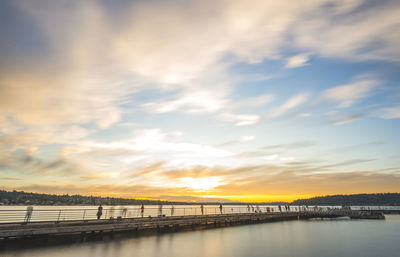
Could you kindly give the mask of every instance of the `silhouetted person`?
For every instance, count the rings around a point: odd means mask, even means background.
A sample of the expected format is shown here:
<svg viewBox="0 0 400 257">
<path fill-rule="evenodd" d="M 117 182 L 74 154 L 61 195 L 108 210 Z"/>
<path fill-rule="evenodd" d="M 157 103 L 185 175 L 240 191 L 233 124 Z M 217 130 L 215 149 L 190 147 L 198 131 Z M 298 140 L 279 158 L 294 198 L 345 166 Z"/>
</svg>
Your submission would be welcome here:
<svg viewBox="0 0 400 257">
<path fill-rule="evenodd" d="M 162 203 L 159 203 L 158 208 L 158 215 L 161 216 L 162 216 L 162 207 L 163 209 Z"/>
<path fill-rule="evenodd" d="M 220 214 L 222 214 L 223 208 L 222 204 L 221 203 L 219 207 L 220 209 Z"/>
<path fill-rule="evenodd" d="M 144 206 L 142 203 L 141 208 L 141 216 L 143 219 L 144 211 Z"/>
<path fill-rule="evenodd" d="M 29 222 L 31 218 L 33 210 L 33 207 L 32 206 L 28 206 L 26 211 L 26 215 L 24 220 L 25 222 Z"/>
<path fill-rule="evenodd" d="M 201 213 L 203 216 L 204 212 L 204 207 L 202 203 L 200 207 L 201 209 Z"/>
<path fill-rule="evenodd" d="M 98 218 L 99 220 L 102 215 L 102 212 L 103 208 L 101 204 L 100 204 L 98 208 L 97 216 L 97 220 Z"/>
<path fill-rule="evenodd" d="M 123 218 L 126 218 L 128 209 L 126 208 L 127 207 L 123 208 L 121 215 Z"/>
</svg>

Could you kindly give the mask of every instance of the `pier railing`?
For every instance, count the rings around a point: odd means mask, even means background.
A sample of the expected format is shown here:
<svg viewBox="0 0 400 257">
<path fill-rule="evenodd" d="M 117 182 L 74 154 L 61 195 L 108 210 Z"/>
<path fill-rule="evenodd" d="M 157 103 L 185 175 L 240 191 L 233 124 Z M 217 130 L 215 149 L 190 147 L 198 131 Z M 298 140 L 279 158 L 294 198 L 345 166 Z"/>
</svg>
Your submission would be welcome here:
<svg viewBox="0 0 400 257">
<path fill-rule="evenodd" d="M 118 219 L 129 218 L 152 217 L 202 215 L 214 215 L 242 213 L 265 213 L 268 211 L 272 213 L 295 211 L 299 211 L 298 207 L 292 207 L 288 210 L 286 210 L 283 205 L 280 212 L 278 207 L 250 207 L 224 206 L 222 209 L 217 206 L 204 206 L 202 211 L 201 207 L 180 207 L 164 206 L 160 209 L 159 207 L 145 207 L 142 213 L 140 206 L 136 207 L 118 208 L 103 208 L 100 219 Z M 0 223 L 27 222 L 55 221 L 90 220 L 97 219 L 97 208 L 50 209 L 46 209 L 38 207 L 40 208 L 35 208 L 31 211 L 18 209 L 0 210 Z"/>
<path fill-rule="evenodd" d="M 299 212 L 297 213 L 311 212 L 317 214 L 342 215 L 351 214 L 352 210 L 347 210 L 335 208 L 319 208 L 312 207 L 308 208 L 299 206 L 291 206 L 287 209 L 282 205 L 280 210 L 277 206 L 273 207 L 259 206 L 253 206 L 249 207 L 243 206 L 224 206 L 222 209 L 217 206 L 204 206 L 202 211 L 201 207 L 173 207 L 169 205 L 161 208 L 157 207 L 144 207 L 143 213 L 140 206 L 134 207 L 118 208 L 108 207 L 103 209 L 100 219 L 119 219 L 130 218 L 153 217 L 187 216 L 192 215 L 213 215 L 236 214 L 280 213 L 285 212 Z M 46 209 L 38 207 L 31 210 L 33 211 L 17 209 L 0 210 L 0 223 L 42 222 L 47 221 L 63 222 L 64 221 L 78 221 L 93 220 L 97 219 L 98 208 L 81 208 Z"/>
</svg>

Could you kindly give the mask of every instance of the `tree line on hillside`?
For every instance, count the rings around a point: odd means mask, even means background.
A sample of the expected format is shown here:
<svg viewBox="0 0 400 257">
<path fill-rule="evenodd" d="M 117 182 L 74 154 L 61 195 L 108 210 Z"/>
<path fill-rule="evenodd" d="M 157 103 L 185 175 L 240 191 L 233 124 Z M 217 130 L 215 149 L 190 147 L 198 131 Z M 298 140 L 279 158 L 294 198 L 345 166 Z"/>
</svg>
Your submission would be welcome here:
<svg viewBox="0 0 400 257">
<path fill-rule="evenodd" d="M 377 194 L 364 194 L 342 195 L 336 195 L 316 197 L 311 198 L 307 199 L 301 199 L 293 201 L 291 205 L 326 206 L 340 206 L 344 205 L 349 206 L 400 206 L 400 193 L 381 193 Z"/>
<path fill-rule="evenodd" d="M 152 205 L 157 204 L 161 201 L 155 200 L 142 200 L 121 198 L 107 197 L 90 196 L 74 195 L 63 195 L 45 194 L 33 193 L 21 191 L 10 191 L 0 190 L 0 205 L 97 205 L 101 204 L 106 205 L 141 205 L 139 204 Z M 168 204 L 173 202 L 164 201 L 164 203 Z M 174 203 L 175 204 L 181 204 L 180 202 Z"/>
</svg>

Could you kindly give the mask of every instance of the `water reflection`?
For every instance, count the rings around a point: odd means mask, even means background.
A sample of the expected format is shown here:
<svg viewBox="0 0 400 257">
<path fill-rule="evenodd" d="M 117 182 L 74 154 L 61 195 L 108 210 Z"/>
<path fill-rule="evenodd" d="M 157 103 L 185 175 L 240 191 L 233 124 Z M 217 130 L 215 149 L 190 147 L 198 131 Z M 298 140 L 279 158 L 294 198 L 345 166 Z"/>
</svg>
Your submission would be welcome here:
<svg viewBox="0 0 400 257">
<path fill-rule="evenodd" d="M 358 256 L 375 257 L 379 256 L 392 257 L 397 257 L 400 250 L 398 242 L 400 235 L 400 216 L 388 215 L 386 221 L 376 220 L 331 220 L 293 221 L 258 224 L 196 231 L 173 233 L 105 242 L 93 242 L 76 245 L 57 247 L 50 247 L 38 249 L 9 252 L 0 254 L 5 257 L 71 257 L 75 256 L 104 257 L 130 257 L 135 256 L 158 257 L 175 257 L 184 256 L 195 257 L 218 256 L 225 257 L 298 256 L 303 257 L 324 256 L 328 257 L 347 256 Z"/>
</svg>

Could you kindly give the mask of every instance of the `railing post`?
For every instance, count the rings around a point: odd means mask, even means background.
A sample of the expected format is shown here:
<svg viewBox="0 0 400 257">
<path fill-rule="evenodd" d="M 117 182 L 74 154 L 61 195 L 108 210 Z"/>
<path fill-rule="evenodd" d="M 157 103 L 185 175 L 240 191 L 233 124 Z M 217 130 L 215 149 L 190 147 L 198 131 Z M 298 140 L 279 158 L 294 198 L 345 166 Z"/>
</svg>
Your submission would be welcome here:
<svg viewBox="0 0 400 257">
<path fill-rule="evenodd" d="M 106 210 L 105 215 L 105 219 L 107 219 L 107 211 L 109 210 Z"/>
<path fill-rule="evenodd" d="M 59 221 L 61 213 L 61 210 L 59 210 L 59 213 L 57 221 Z"/>
<path fill-rule="evenodd" d="M 185 208 L 183 208 L 184 214 L 183 216 L 185 216 Z"/>
<path fill-rule="evenodd" d="M 85 216 L 86 210 L 84 210 L 83 215 L 83 220 L 85 220 Z"/>
</svg>

